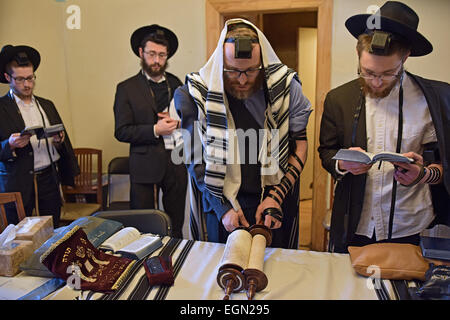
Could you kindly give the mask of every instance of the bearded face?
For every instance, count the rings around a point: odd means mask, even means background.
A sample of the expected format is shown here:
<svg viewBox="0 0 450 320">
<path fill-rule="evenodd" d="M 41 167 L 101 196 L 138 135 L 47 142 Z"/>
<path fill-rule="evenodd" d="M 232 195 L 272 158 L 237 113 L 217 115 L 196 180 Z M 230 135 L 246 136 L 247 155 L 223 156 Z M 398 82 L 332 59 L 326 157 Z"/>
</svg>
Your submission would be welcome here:
<svg viewBox="0 0 450 320">
<path fill-rule="evenodd" d="M 260 45 L 253 45 L 252 56 L 250 59 L 239 59 L 234 57 L 235 47 L 235 43 L 224 43 L 224 73 L 223 71 L 224 86 L 225 90 L 234 97 L 238 99 L 247 99 L 258 90 L 261 88 L 263 77 L 263 72 L 259 69 L 261 66 L 260 49 Z"/>
<path fill-rule="evenodd" d="M 372 98 L 383 98 L 389 95 L 392 90 L 400 80 L 400 75 L 403 71 L 403 64 L 404 60 L 397 53 L 390 56 L 380 56 L 371 54 L 366 51 L 362 51 L 360 58 L 360 69 L 359 76 L 360 74 L 359 82 L 365 94 Z"/>
<path fill-rule="evenodd" d="M 167 57 L 167 47 L 163 45 L 150 41 L 148 41 L 145 47 L 139 49 L 140 53 L 141 61 L 141 66 L 144 71 L 151 77 L 155 78 L 159 77 L 163 75 L 168 66 Z"/>
</svg>

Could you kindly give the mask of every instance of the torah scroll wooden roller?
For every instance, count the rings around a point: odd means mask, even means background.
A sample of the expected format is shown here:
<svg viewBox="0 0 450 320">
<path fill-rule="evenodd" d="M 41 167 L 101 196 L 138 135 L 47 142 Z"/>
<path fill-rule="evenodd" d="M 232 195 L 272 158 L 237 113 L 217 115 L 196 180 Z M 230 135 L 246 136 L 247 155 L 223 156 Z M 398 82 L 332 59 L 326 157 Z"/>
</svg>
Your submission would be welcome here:
<svg viewBox="0 0 450 320">
<path fill-rule="evenodd" d="M 263 225 L 254 225 L 250 227 L 249 232 L 252 237 L 252 242 L 248 265 L 244 270 L 243 273 L 245 277 L 245 288 L 247 291 L 247 296 L 249 300 L 252 300 L 256 292 L 258 292 L 266 288 L 268 281 L 267 277 L 263 271 L 265 251 L 266 246 L 270 246 L 272 239 L 272 234 L 270 229 Z"/>
<path fill-rule="evenodd" d="M 231 293 L 243 290 L 245 286 L 245 277 L 242 272 L 247 266 L 249 259 L 250 251 L 252 243 L 252 236 L 245 228 L 237 228 L 229 235 L 226 244 L 220 267 L 218 272 L 217 279 L 219 286 L 225 290 L 224 300 L 229 300 Z"/>
</svg>

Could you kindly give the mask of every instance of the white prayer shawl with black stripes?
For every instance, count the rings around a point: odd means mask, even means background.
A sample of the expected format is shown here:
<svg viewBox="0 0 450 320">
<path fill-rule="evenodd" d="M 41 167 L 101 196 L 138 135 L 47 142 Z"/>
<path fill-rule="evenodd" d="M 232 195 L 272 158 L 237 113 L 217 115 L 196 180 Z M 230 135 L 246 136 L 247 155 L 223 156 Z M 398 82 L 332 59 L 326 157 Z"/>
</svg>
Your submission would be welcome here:
<svg viewBox="0 0 450 320">
<path fill-rule="evenodd" d="M 204 155 L 206 167 L 204 180 L 207 190 L 221 200 L 225 196 L 237 211 L 240 207 L 235 199 L 240 185 L 240 166 L 232 161 L 228 161 L 230 152 L 230 132 L 235 129 L 224 90 L 223 79 L 223 46 L 228 26 L 235 23 L 247 23 L 257 30 L 268 92 L 269 105 L 266 109 L 264 128 L 264 138 L 258 159 L 262 165 L 261 168 L 262 186 L 278 184 L 286 172 L 289 154 L 289 112 L 290 82 L 297 76 L 295 72 L 281 63 L 270 44 L 261 31 L 248 21 L 241 19 L 228 20 L 220 36 L 217 47 L 207 63 L 200 69 L 199 73 L 192 73 L 187 76 L 188 89 L 198 109 L 198 118 L 199 122 L 198 131 L 204 150 Z M 239 179 L 239 183 L 227 184 L 226 179 L 235 182 Z M 231 175 L 231 180 L 227 179 Z"/>
</svg>

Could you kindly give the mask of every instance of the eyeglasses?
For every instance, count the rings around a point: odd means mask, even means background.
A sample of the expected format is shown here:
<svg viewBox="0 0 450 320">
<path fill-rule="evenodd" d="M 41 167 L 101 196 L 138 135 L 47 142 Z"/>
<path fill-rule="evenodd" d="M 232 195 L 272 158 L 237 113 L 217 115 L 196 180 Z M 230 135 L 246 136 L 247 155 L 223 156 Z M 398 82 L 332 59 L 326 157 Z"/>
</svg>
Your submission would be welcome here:
<svg viewBox="0 0 450 320">
<path fill-rule="evenodd" d="M 224 73 L 225 71 L 229 77 L 233 79 L 237 79 L 240 78 L 241 74 L 245 74 L 247 78 L 249 78 L 257 76 L 260 70 L 262 70 L 262 66 L 261 66 L 257 68 L 249 68 L 245 70 L 228 69 L 224 68 L 223 69 Z"/>
<path fill-rule="evenodd" d="M 402 66 L 401 67 L 398 73 L 394 74 L 387 74 L 377 75 L 373 73 L 369 72 L 364 72 L 361 70 L 361 66 L 359 66 L 358 71 L 358 75 L 363 79 L 371 81 L 377 78 L 378 78 L 382 81 L 386 82 L 395 80 L 396 79 L 400 78 L 403 72 L 403 65 L 401 62 L 400 65 L 396 67 Z"/>
<path fill-rule="evenodd" d="M 144 53 L 150 56 L 150 58 L 154 59 L 157 55 L 160 59 L 165 59 L 169 56 L 168 55 L 167 53 L 158 53 L 154 51 L 144 51 Z"/>
<path fill-rule="evenodd" d="M 15 82 L 19 84 L 23 84 L 26 81 L 30 82 L 34 82 L 36 78 L 36 75 L 32 74 L 34 75 L 25 78 L 23 77 L 13 77 L 12 75 L 8 74 Z"/>
</svg>

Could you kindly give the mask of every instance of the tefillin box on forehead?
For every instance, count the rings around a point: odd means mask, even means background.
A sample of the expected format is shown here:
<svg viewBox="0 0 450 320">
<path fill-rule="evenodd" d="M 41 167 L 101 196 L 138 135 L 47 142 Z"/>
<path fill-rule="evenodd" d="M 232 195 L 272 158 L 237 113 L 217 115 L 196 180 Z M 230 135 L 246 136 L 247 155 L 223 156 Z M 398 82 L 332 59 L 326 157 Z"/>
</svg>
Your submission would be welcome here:
<svg viewBox="0 0 450 320">
<path fill-rule="evenodd" d="M 235 43 L 235 53 L 234 57 L 238 59 L 250 59 L 252 56 L 252 43 L 258 43 L 258 40 L 250 36 L 246 35 L 237 35 L 235 36 L 229 37 L 225 39 L 225 43 Z M 253 28 L 245 24 L 230 25 L 230 31 L 232 30 L 244 28 L 247 29 L 252 30 L 256 33 Z"/>
</svg>

